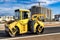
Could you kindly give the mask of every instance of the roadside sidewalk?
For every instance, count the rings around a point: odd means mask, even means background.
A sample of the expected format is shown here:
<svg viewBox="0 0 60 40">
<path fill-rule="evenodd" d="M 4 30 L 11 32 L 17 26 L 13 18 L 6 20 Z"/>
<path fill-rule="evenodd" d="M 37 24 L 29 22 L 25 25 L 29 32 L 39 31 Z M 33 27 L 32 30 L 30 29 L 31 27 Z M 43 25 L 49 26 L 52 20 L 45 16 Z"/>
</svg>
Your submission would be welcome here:
<svg viewBox="0 0 60 40">
<path fill-rule="evenodd" d="M 45 27 L 60 27 L 60 22 L 44 22 Z"/>
</svg>

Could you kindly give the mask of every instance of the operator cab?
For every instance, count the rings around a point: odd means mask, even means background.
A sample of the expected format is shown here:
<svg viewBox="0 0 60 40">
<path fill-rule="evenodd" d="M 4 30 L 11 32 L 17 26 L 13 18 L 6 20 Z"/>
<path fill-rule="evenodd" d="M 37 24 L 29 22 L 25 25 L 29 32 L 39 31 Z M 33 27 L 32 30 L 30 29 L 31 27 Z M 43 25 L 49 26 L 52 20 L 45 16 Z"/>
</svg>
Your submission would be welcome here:
<svg viewBox="0 0 60 40">
<path fill-rule="evenodd" d="M 30 12 L 29 10 L 24 10 L 20 9 L 20 11 L 18 8 L 16 11 L 15 9 L 15 14 L 14 18 L 17 19 L 27 19 L 31 16 L 29 16 Z"/>
</svg>

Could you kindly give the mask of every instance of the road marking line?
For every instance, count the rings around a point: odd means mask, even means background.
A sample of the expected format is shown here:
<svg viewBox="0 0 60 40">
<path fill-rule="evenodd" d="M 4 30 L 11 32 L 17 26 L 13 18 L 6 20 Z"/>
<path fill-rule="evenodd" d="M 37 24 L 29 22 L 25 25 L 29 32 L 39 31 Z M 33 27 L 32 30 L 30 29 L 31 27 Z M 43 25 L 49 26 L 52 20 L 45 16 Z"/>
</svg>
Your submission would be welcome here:
<svg viewBox="0 0 60 40">
<path fill-rule="evenodd" d="M 31 35 L 28 36 L 20 37 L 8 38 L 4 39 L 0 39 L 1 40 L 10 40 L 17 39 L 28 38 L 37 37 L 46 36 L 55 35 L 60 34 L 60 33 L 52 33 L 48 34 L 44 34 L 38 35 L 33 35 L 29 36 Z"/>
</svg>

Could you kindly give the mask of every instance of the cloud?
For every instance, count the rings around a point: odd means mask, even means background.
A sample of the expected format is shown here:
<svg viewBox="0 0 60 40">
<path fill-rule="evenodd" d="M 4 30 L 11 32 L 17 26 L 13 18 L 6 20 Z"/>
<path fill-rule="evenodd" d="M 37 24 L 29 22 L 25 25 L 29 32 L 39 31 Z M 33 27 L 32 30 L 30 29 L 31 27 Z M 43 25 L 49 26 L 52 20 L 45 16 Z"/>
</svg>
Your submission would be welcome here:
<svg viewBox="0 0 60 40">
<path fill-rule="evenodd" d="M 3 15 L 7 16 L 5 15 L 13 16 L 14 15 L 14 11 L 15 9 L 19 9 L 19 7 L 11 7 L 13 8 L 9 7 L 9 8 L 4 7 L 0 7 L 0 16 L 5 16 Z"/>
<path fill-rule="evenodd" d="M 60 2 L 60 0 L 37 0 L 41 2 L 45 2 L 47 3 L 42 3 L 42 5 L 47 5 L 52 4 L 58 2 Z"/>
<path fill-rule="evenodd" d="M 12 7 L 8 8 L 4 7 L 0 7 L 0 13 L 14 13 L 12 12 L 16 9 L 19 9 L 21 7 L 14 7 L 10 8 Z"/>
<path fill-rule="evenodd" d="M 27 8 L 26 7 L 26 4 L 25 6 L 19 5 L 21 6 L 17 5 L 12 6 L 14 7 L 0 7 L 0 14 L 3 13 L 14 13 L 14 10 L 19 9 L 25 9 L 30 8 L 29 7 L 28 5 Z"/>
<path fill-rule="evenodd" d="M 27 4 L 27 3 L 34 2 L 47 2 L 45 3 L 41 3 L 41 5 L 45 5 L 46 6 L 50 4 L 53 4 L 57 2 L 60 2 L 60 0 L 17 0 L 19 1 L 15 0 L 1 0 L 0 2 L 3 2 L 3 4 L 0 4 L 0 13 L 12 13 L 10 14 L 14 13 L 15 8 L 16 9 L 21 9 L 19 8 L 24 9 L 28 9 L 32 7 L 30 6 L 37 5 L 39 5 L 37 3 Z M 15 2 L 15 3 L 14 4 L 14 2 Z M 26 3 L 25 3 L 25 2 L 26 2 Z"/>
</svg>

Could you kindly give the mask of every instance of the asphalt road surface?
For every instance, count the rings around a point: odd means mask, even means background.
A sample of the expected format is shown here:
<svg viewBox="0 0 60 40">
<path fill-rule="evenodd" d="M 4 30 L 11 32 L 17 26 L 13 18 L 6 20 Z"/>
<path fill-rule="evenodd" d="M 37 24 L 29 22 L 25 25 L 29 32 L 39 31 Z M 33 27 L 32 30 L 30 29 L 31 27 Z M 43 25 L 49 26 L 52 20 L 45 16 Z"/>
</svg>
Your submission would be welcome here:
<svg viewBox="0 0 60 40">
<path fill-rule="evenodd" d="M 42 34 L 46 34 L 55 33 L 59 33 L 60 31 L 60 27 L 48 27 L 44 29 L 44 33 Z M 4 31 L 0 31 L 0 39 L 8 38 L 12 38 L 10 37 L 8 37 L 6 33 Z M 26 34 L 17 36 L 18 37 L 22 37 L 32 35 L 37 35 L 35 34 Z M 40 35 L 41 35 L 41 34 L 40 33 Z"/>
</svg>

